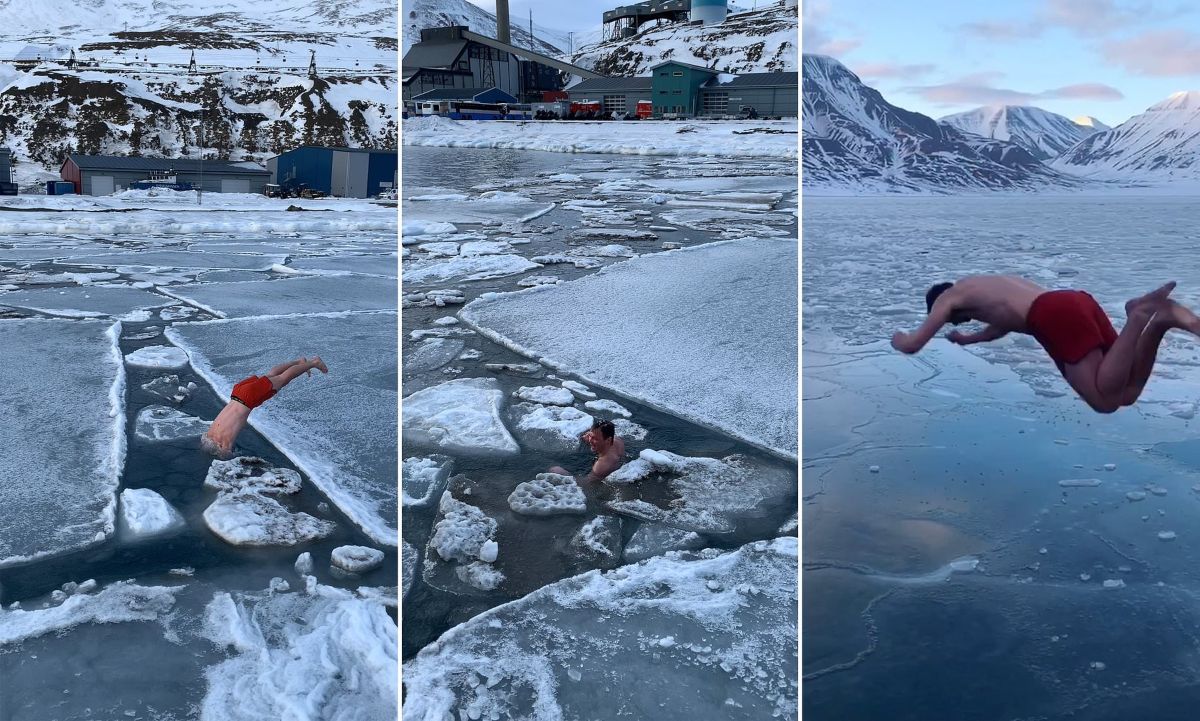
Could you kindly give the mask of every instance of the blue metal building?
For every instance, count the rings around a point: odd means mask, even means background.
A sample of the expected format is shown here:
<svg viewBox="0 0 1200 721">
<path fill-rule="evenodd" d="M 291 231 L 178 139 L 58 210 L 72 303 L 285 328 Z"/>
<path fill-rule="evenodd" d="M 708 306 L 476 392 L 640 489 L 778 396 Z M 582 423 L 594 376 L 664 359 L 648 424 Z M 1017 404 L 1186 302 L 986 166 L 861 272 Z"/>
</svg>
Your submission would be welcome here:
<svg viewBox="0 0 1200 721">
<path fill-rule="evenodd" d="M 299 183 L 336 197 L 366 198 L 376 196 L 385 191 L 397 187 L 398 155 L 396 150 L 387 150 L 302 146 L 268 160 L 267 166 L 274 184 Z"/>
</svg>

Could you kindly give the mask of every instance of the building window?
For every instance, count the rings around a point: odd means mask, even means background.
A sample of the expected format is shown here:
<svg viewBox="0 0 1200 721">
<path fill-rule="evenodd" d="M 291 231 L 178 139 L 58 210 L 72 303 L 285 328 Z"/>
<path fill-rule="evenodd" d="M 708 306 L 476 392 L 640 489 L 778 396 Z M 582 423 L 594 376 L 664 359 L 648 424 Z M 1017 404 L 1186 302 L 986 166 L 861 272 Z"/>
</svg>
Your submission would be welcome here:
<svg viewBox="0 0 1200 721">
<path fill-rule="evenodd" d="M 672 89 L 672 94 L 676 95 L 680 95 L 681 94 L 681 90 L 679 89 L 674 89 L 673 91 Z"/>
<path fill-rule="evenodd" d="M 605 95 L 603 98 L 603 108 L 606 113 L 622 113 L 626 112 L 626 95 Z"/>
<path fill-rule="evenodd" d="M 710 92 L 703 95 L 702 106 L 704 113 L 709 114 L 726 114 L 728 106 L 728 92 Z"/>
<path fill-rule="evenodd" d="M 663 71 L 659 73 L 660 77 L 669 77 L 669 72 L 665 71 Z"/>
<path fill-rule="evenodd" d="M 661 95 L 666 95 L 668 94 L 666 90 L 661 90 L 657 92 Z"/>
<path fill-rule="evenodd" d="M 681 77 L 685 74 L 681 71 L 675 71 L 672 73 L 674 77 Z"/>
</svg>

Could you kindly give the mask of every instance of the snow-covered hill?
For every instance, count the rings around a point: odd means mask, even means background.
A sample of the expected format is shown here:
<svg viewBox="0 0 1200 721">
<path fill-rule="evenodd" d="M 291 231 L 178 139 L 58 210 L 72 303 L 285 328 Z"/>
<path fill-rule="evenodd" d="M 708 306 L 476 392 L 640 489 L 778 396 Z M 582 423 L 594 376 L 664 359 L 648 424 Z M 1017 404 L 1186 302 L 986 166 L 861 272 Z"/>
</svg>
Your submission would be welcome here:
<svg viewBox="0 0 1200 721">
<path fill-rule="evenodd" d="M 1049 169 L 1025 149 L 1014 144 L 962 132 L 925 116 L 892 105 L 839 62 L 827 56 L 804 54 L 803 59 L 803 125 L 802 158 L 805 189 L 820 188 L 851 192 L 947 192 L 966 189 L 1038 189 L 1053 185 L 1075 185 L 1078 181 Z"/>
<path fill-rule="evenodd" d="M 495 37 L 497 25 L 495 15 L 465 0 L 404 0 L 402 22 L 403 33 L 401 54 L 407 53 L 408 49 L 420 39 L 420 29 L 452 25 L 466 25 L 471 31 L 490 37 Z M 533 50 L 555 57 L 564 54 L 568 45 L 567 33 L 540 26 L 535 15 Z M 512 43 L 518 47 L 531 48 L 528 17 L 510 14 L 510 32 Z"/>
<path fill-rule="evenodd" d="M 1090 177 L 1110 179 L 1126 178 L 1143 179 L 1200 178 L 1200 91 L 1177 92 L 1115 128 L 1088 137 L 1053 162 L 1053 167 L 1066 172 Z"/>
<path fill-rule="evenodd" d="M 764 9 L 730 15 L 724 23 L 706 26 L 698 26 L 685 23 L 670 23 L 655 27 L 647 25 L 643 32 L 626 39 L 607 41 L 578 49 L 571 59 L 574 63 L 606 75 L 621 76 L 647 75 L 651 67 L 668 59 L 717 69 L 721 72 L 744 73 L 778 71 L 796 71 L 798 66 L 797 35 L 799 20 L 797 7 L 785 7 L 775 4 Z"/>
<path fill-rule="evenodd" d="M 202 136 L 205 157 L 258 160 L 304 143 L 396 148 L 396 14 L 390 0 L 263 0 L 250 4 L 204 0 L 48 0 L 0 0 L 0 21 L 7 29 L 0 41 L 0 59 L 43 54 L 43 61 L 31 68 L 0 62 L 0 143 L 16 151 L 18 180 L 26 187 L 57 172 L 66 152 L 199 157 Z M 308 77 L 310 51 L 316 54 L 317 78 Z M 193 74 L 187 65 L 194 52 L 198 67 Z M 72 48 L 78 63 L 67 63 Z"/>
<path fill-rule="evenodd" d="M 1085 127 L 1063 116 L 1032 106 L 997 105 L 983 107 L 967 112 L 949 115 L 941 118 L 940 122 L 951 125 L 963 131 L 994 139 L 1012 142 L 1026 149 L 1037 159 L 1046 160 L 1056 157 L 1085 137 L 1098 130 Z"/>
<path fill-rule="evenodd" d="M 1094 132 L 1103 132 L 1112 128 L 1096 118 L 1092 116 L 1078 116 L 1072 120 L 1075 123 Z"/>
</svg>

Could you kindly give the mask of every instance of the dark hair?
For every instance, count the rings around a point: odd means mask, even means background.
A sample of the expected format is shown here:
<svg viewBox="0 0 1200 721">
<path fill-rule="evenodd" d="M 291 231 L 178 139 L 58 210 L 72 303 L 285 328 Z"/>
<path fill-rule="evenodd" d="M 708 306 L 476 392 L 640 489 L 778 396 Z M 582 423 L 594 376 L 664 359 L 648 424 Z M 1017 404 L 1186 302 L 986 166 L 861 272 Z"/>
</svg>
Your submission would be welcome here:
<svg viewBox="0 0 1200 721">
<path fill-rule="evenodd" d="M 615 434 L 615 428 L 612 421 L 604 420 L 605 421 L 597 420 L 593 422 L 592 429 L 598 429 L 602 437 L 608 439 L 612 439 Z"/>
<path fill-rule="evenodd" d="M 951 288 L 954 284 L 950 282 L 936 284 L 926 292 L 927 313 L 931 312 L 933 306 L 938 297 Z"/>
</svg>

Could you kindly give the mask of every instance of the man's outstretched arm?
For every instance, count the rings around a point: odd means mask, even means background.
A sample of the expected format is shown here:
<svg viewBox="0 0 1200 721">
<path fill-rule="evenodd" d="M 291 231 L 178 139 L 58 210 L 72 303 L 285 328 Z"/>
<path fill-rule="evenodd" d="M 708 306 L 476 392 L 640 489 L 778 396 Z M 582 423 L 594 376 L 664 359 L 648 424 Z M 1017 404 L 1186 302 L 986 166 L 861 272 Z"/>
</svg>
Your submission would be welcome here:
<svg viewBox="0 0 1200 721">
<path fill-rule="evenodd" d="M 947 335 L 947 339 L 954 343 L 961 345 L 966 345 L 997 340 L 1008 334 L 1009 332 L 990 325 L 981 330 L 973 333 L 963 333 L 959 331 L 952 331 Z"/>
<path fill-rule="evenodd" d="M 914 354 L 921 350 L 949 320 L 954 309 L 957 298 L 952 296 L 953 288 L 940 296 L 934 304 L 927 318 L 918 329 L 910 333 L 899 331 L 895 333 L 892 339 L 892 345 L 895 349 L 908 354 Z"/>
</svg>

